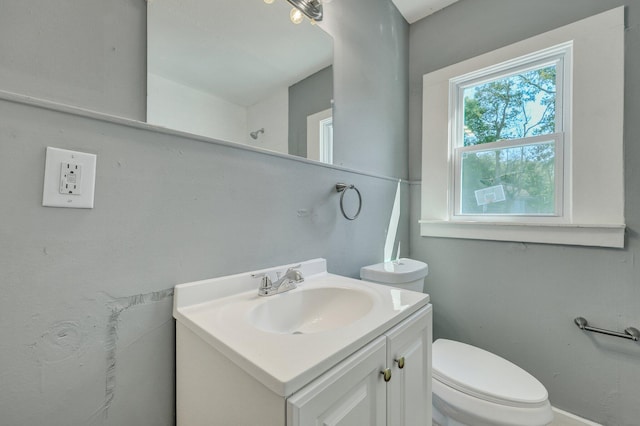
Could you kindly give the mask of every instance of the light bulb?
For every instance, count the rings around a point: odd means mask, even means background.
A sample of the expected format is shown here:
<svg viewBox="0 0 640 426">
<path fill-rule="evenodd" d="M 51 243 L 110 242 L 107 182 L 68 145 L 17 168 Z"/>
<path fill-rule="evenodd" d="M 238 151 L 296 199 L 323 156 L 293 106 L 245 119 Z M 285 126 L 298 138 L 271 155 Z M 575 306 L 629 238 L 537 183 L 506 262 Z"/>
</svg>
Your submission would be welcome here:
<svg viewBox="0 0 640 426">
<path fill-rule="evenodd" d="M 273 0 L 265 0 L 263 1 L 267 4 L 271 4 L 275 1 Z"/>
<path fill-rule="evenodd" d="M 290 17 L 291 21 L 295 24 L 299 24 L 303 21 L 304 17 L 303 13 L 298 9 L 294 7 L 291 11 L 290 13 Z"/>
</svg>

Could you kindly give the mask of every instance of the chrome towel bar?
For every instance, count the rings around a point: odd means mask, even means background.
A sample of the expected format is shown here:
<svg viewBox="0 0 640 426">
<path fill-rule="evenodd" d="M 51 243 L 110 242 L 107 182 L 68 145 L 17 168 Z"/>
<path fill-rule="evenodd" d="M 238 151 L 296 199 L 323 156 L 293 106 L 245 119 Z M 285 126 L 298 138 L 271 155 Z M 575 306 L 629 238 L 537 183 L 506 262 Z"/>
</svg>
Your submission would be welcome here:
<svg viewBox="0 0 640 426">
<path fill-rule="evenodd" d="M 627 327 L 624 331 L 624 333 L 603 329 L 590 326 L 585 318 L 581 317 L 574 318 L 574 322 L 581 330 L 599 333 L 633 340 L 634 341 L 640 341 L 640 331 L 633 327 Z"/>
</svg>

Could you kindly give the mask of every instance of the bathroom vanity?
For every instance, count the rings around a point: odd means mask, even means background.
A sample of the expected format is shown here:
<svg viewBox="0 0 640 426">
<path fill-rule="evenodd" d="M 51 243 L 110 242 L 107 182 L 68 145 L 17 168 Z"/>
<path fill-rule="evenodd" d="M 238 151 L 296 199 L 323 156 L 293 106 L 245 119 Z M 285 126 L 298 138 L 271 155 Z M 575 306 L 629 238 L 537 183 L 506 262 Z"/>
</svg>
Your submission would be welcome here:
<svg viewBox="0 0 640 426">
<path fill-rule="evenodd" d="M 178 426 L 217 425 L 242 426 L 371 425 L 413 426 L 431 424 L 431 369 L 432 313 L 428 295 L 356 280 L 327 273 L 325 259 L 315 259 L 301 264 L 298 269 L 305 280 L 293 290 L 264 297 L 258 296 L 258 277 L 285 271 L 289 265 L 225 277 L 178 285 L 175 290 L 174 313 L 176 320 L 177 415 Z"/>
</svg>

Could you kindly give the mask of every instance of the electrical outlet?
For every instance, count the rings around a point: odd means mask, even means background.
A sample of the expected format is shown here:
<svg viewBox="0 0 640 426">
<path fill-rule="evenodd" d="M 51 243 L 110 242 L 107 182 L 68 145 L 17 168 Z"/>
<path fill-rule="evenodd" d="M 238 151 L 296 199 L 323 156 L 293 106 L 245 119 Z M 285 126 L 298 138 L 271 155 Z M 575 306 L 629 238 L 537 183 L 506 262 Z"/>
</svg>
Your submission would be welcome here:
<svg viewBox="0 0 640 426">
<path fill-rule="evenodd" d="M 82 165 L 75 163 L 63 163 L 61 164 L 60 177 L 60 186 L 59 190 L 60 194 L 69 195 L 81 195 L 82 191 Z"/>
<path fill-rule="evenodd" d="M 97 156 L 92 154 L 55 148 L 47 146 L 43 194 L 43 206 L 74 208 L 93 208 L 96 164 Z"/>
</svg>

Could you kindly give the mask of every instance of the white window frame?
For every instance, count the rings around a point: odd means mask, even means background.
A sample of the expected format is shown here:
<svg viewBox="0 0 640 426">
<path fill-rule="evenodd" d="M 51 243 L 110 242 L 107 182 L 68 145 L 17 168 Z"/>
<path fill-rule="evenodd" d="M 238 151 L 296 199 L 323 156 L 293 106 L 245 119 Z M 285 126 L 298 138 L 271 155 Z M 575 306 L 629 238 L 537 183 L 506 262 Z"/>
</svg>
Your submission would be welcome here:
<svg viewBox="0 0 640 426">
<path fill-rule="evenodd" d="M 616 247 L 624 247 L 624 187 L 623 162 L 624 66 L 624 7 L 620 7 L 427 74 L 423 78 L 423 126 L 421 235 L 425 236 Z M 453 125 L 457 115 L 452 109 L 459 94 L 450 81 L 470 81 L 481 76 L 517 67 L 519 60 L 533 62 L 536 55 L 547 55 L 555 49 L 562 49 L 572 46 L 569 56 L 565 56 L 563 74 L 566 78 L 562 95 L 562 143 L 563 194 L 561 214 L 556 216 L 472 216 L 455 214 L 455 148 L 452 137 L 459 129 Z"/>
<path fill-rule="evenodd" d="M 570 165 L 564 163 L 565 154 L 570 148 L 570 132 L 565 130 L 565 117 L 571 117 L 571 104 L 566 87 L 571 87 L 571 57 L 573 42 L 568 42 L 505 62 L 450 79 L 449 90 L 450 148 L 453 157 L 450 162 L 450 186 L 453 190 L 451 210 L 451 218 L 455 221 L 470 221 L 513 222 L 522 221 L 522 217 L 526 216 L 528 221 L 537 222 L 567 222 L 563 214 L 569 210 L 568 198 L 564 197 L 564 192 L 570 188 L 569 181 L 565 187 L 564 169 Z M 555 141 L 555 213 L 550 215 L 496 214 L 470 215 L 461 212 L 461 157 L 463 153 L 524 146 L 551 140 Z M 524 138 L 504 140 L 464 147 L 463 143 L 464 105 L 464 92 L 467 88 L 554 64 L 556 68 L 556 108 L 555 133 L 537 136 L 529 136 Z M 569 142 L 565 145 L 565 139 Z"/>
</svg>

